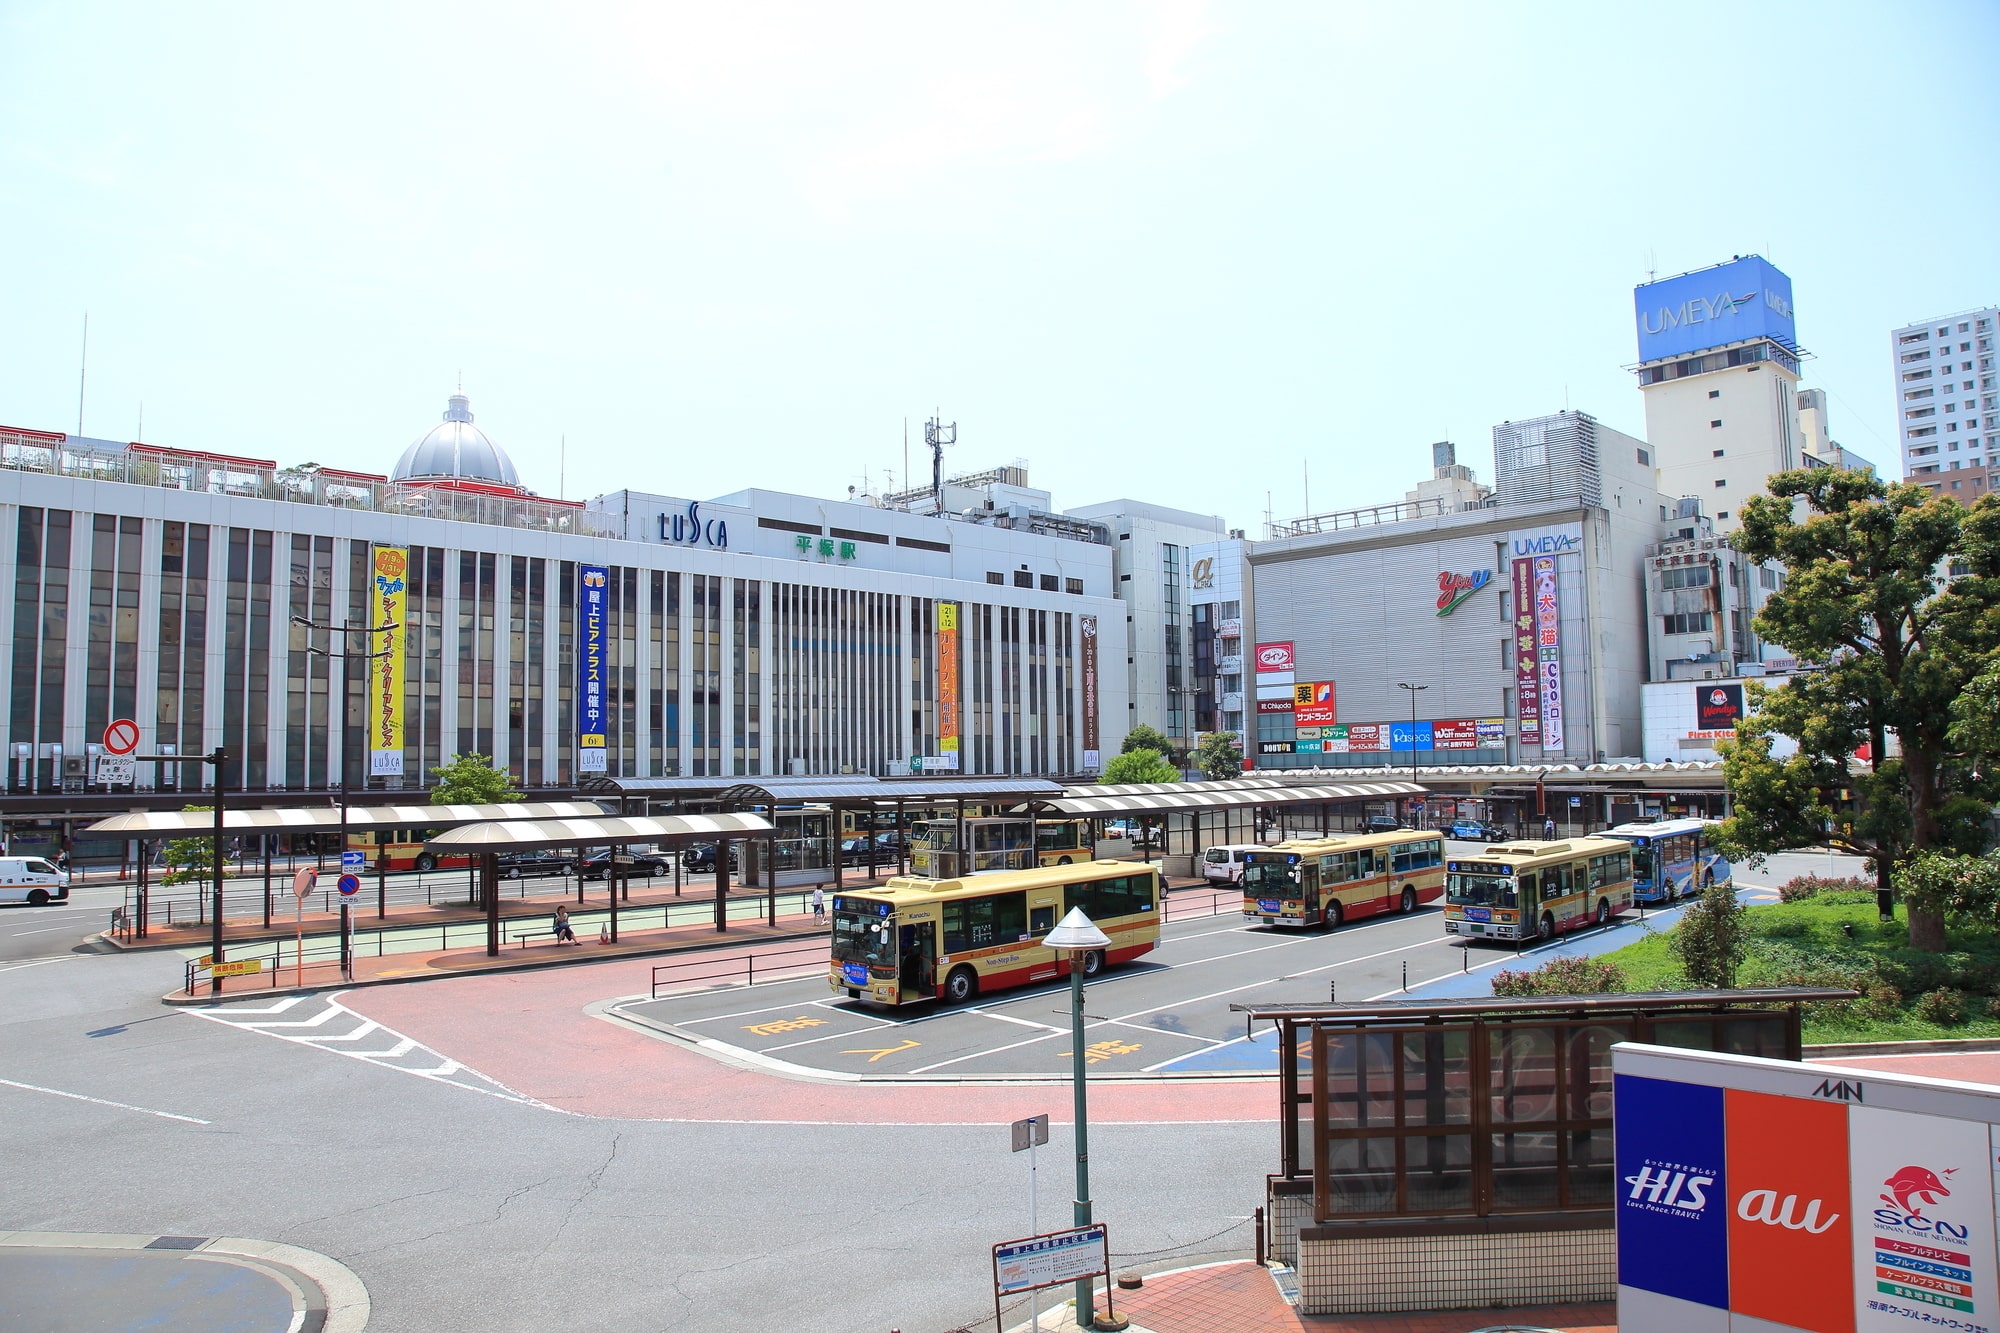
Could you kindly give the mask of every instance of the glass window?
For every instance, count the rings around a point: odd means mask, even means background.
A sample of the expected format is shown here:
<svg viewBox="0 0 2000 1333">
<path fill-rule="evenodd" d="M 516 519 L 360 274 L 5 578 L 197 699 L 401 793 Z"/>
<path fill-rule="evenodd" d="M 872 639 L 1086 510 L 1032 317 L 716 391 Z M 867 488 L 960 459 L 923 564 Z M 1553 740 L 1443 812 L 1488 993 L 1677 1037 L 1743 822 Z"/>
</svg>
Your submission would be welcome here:
<svg viewBox="0 0 2000 1333">
<path fill-rule="evenodd" d="M 1002 944 L 1018 943 L 1027 936 L 1026 900 L 1024 894 L 1018 892 L 969 899 L 951 900 L 943 904 L 944 952 L 950 954 Z"/>
</svg>

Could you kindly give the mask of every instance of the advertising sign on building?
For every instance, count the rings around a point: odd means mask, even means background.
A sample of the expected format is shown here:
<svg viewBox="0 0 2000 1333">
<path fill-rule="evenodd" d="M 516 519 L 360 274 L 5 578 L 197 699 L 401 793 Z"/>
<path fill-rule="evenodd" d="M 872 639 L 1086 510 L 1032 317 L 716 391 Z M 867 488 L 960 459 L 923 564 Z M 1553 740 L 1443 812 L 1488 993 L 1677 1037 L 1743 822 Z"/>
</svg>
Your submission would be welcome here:
<svg viewBox="0 0 2000 1333">
<path fill-rule="evenodd" d="M 1718 731 L 1733 735 L 1738 720 L 1743 716 L 1744 687 L 1739 684 L 1714 684 L 1705 682 L 1695 687 L 1698 729 L 1705 732 Z"/>
<path fill-rule="evenodd" d="M 606 739 L 608 702 L 605 691 L 607 674 L 605 657 L 608 586 L 608 569 L 602 566 L 586 565 L 579 566 L 580 592 L 578 604 L 577 706 L 578 720 L 579 772 L 598 773 L 607 772 Z"/>
<path fill-rule="evenodd" d="M 937 661 L 938 665 L 937 696 L 938 747 L 946 768 L 957 769 L 960 745 L 959 724 L 959 647 L 958 604 L 940 601 L 936 607 Z M 1097 750 L 1095 695 L 1096 673 L 1096 638 L 1094 617 L 1083 617 L 1082 641 L 1085 695 L 1084 712 L 1084 761 L 1087 766 L 1093 763 L 1090 754 Z"/>
<path fill-rule="evenodd" d="M 1638 357 L 1642 363 L 1766 337 L 1788 348 L 1796 348 L 1796 331 L 1790 278 L 1759 256 L 1746 256 L 1727 264 L 1638 286 L 1634 293 Z"/>
<path fill-rule="evenodd" d="M 1301 683 L 1293 687 L 1295 722 L 1300 726 L 1332 724 L 1337 721 L 1336 688 L 1334 681 Z"/>
<path fill-rule="evenodd" d="M 1407 722 L 1390 723 L 1390 747 L 1392 751 L 1427 751 L 1434 748 L 1434 736 L 1432 722 L 1420 721 L 1414 724 Z"/>
<path fill-rule="evenodd" d="M 1478 748 L 1504 748 L 1506 743 L 1506 726 L 1504 718 L 1482 718 L 1475 722 Z"/>
<path fill-rule="evenodd" d="M 1087 768 L 1096 768 L 1101 761 L 1099 689 L 1099 649 L 1097 616 L 1080 616 L 1081 664 L 1083 694 L 1082 705 L 1082 763 Z"/>
<path fill-rule="evenodd" d="M 1386 728 L 1376 723 L 1363 724 L 1350 724 L 1346 727 L 1348 750 L 1354 753 L 1388 752 L 1388 739 Z"/>
<path fill-rule="evenodd" d="M 1256 711 L 1261 714 L 1291 713 L 1294 708 L 1294 701 L 1290 696 L 1282 698 L 1259 698 L 1256 702 Z"/>
<path fill-rule="evenodd" d="M 401 776 L 403 771 L 406 594 L 408 557 L 406 549 L 377 546 L 372 549 L 371 624 L 397 627 L 366 636 L 368 653 L 382 652 L 383 656 L 369 658 L 368 714 L 370 769 L 371 776 Z"/>
<path fill-rule="evenodd" d="M 1561 621 L 1558 574 L 1554 555 L 1534 556 L 1534 603 L 1536 651 L 1539 659 L 1541 743 L 1544 749 L 1561 750 L 1565 744 L 1560 653 Z"/>
<path fill-rule="evenodd" d="M 2000 1090 L 1928 1078 L 1623 1043 L 1613 1048 L 1619 1303 L 1621 1333 L 1686 1333 L 1758 1323 L 1816 1333 L 1878 1333 L 1917 1326 L 1991 1330 L 2000 1287 L 1995 1251 L 1994 1184 Z"/>
<path fill-rule="evenodd" d="M 1258 742 L 1257 753 L 1261 755 L 1290 754 L 1294 752 L 1294 741 L 1279 741 L 1277 742 Z"/>
<path fill-rule="evenodd" d="M 1260 673 L 1293 671 L 1295 664 L 1294 641 L 1259 643 L 1255 650 L 1256 671 Z"/>
<path fill-rule="evenodd" d="M 1532 558 L 1517 558 L 1512 561 L 1517 710 L 1522 744 L 1539 746 L 1542 742 L 1540 716 L 1540 668 L 1536 642 L 1534 607 L 1534 562 Z"/>
<path fill-rule="evenodd" d="M 1492 570 L 1480 569 L 1468 573 L 1440 572 L 1438 576 L 1438 592 L 1436 602 L 1436 613 L 1438 617 L 1448 616 L 1471 595 L 1488 585 L 1492 579 Z"/>
<path fill-rule="evenodd" d="M 1431 723 L 1433 748 L 1441 750 L 1466 750 L 1479 748 L 1480 742 L 1479 728 L 1476 721 L 1469 719 L 1436 720 Z"/>
</svg>

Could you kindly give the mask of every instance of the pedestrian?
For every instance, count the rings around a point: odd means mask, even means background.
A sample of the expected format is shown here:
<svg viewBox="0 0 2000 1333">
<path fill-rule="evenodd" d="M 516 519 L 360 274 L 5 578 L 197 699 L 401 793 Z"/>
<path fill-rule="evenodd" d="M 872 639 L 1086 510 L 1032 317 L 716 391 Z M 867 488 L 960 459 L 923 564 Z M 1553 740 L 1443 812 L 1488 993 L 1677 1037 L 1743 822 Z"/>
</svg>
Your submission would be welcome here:
<svg viewBox="0 0 2000 1333">
<path fill-rule="evenodd" d="M 559 945 L 566 941 L 580 946 L 572 927 L 567 905 L 557 907 L 553 928 L 556 944 Z"/>
<path fill-rule="evenodd" d="M 825 900 L 822 886 L 816 884 L 813 888 L 811 895 L 811 908 L 813 917 L 816 922 L 823 921 L 825 916 Z"/>
<path fill-rule="evenodd" d="M 1556 836 L 1556 824 L 1552 816 L 1546 816 L 1544 821 L 1543 834 L 1545 840 L 1553 840 Z"/>
</svg>

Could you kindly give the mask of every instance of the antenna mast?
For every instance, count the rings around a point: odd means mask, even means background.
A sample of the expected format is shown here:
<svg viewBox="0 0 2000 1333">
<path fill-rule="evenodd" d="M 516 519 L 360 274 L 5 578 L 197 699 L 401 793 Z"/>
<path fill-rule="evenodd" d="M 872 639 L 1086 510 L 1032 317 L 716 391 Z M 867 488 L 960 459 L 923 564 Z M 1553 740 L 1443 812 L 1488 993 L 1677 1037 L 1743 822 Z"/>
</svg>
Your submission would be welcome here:
<svg viewBox="0 0 2000 1333">
<path fill-rule="evenodd" d="M 925 425 L 925 441 L 932 453 L 934 511 L 939 517 L 944 514 L 942 495 L 942 456 L 944 448 L 956 442 L 957 423 L 942 424 L 935 414 Z"/>
</svg>

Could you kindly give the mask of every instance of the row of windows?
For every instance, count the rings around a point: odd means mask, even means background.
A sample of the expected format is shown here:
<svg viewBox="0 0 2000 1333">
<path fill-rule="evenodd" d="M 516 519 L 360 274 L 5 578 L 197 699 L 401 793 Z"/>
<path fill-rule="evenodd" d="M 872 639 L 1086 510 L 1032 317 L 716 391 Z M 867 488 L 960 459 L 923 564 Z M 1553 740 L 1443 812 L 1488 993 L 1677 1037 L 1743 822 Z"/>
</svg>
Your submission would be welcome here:
<svg viewBox="0 0 2000 1333">
<path fill-rule="evenodd" d="M 947 956 L 996 945 L 1027 942 L 1031 935 L 1026 892 L 1018 891 L 948 901 L 942 905 L 943 951 Z M 1156 880 L 1150 875 L 1137 875 L 1064 886 L 1063 913 L 1080 908 L 1095 922 L 1149 912 L 1154 908 Z"/>
<path fill-rule="evenodd" d="M 1037 586 L 1037 576 L 1027 570 L 1018 570 L 1012 574 L 1012 586 L 1024 588 L 1033 588 Z M 1070 595 L 1082 595 L 1084 591 L 1083 580 L 1076 578 L 1065 578 L 1060 580 L 1062 591 Z M 1059 580 L 1057 575 L 1043 574 L 1039 576 L 1039 590 L 1053 592 L 1058 590 Z M 989 585 L 1006 586 L 1009 581 L 1006 575 L 997 571 L 987 571 L 986 581 Z"/>
<path fill-rule="evenodd" d="M 1712 629 L 1712 613 L 1706 611 L 1669 613 L 1662 617 L 1663 632 L 1669 634 L 1678 634 L 1707 632 Z"/>
<path fill-rule="evenodd" d="M 1667 568 L 1661 572 L 1661 588 L 1668 590 L 1711 586 L 1713 570 L 1705 565 Z"/>
</svg>

